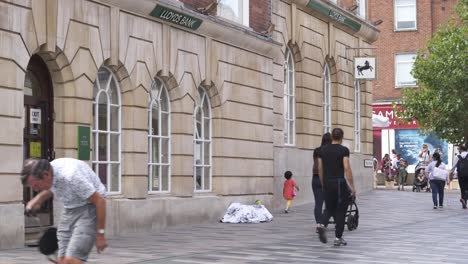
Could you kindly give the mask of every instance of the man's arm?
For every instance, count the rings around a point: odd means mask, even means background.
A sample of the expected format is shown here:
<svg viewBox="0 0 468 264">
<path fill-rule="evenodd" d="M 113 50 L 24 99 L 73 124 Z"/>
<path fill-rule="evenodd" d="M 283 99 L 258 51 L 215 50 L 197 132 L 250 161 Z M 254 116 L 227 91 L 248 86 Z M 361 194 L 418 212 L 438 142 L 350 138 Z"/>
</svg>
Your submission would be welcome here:
<svg viewBox="0 0 468 264">
<path fill-rule="evenodd" d="M 98 192 L 94 192 L 90 197 L 88 200 L 91 203 L 95 205 L 96 209 L 96 229 L 99 230 L 104 230 L 105 228 L 106 216 L 106 202 L 104 198 Z M 104 233 L 97 233 L 96 236 L 96 246 L 98 253 L 101 253 L 107 246 L 107 244 Z"/>
<path fill-rule="evenodd" d="M 343 159 L 343 163 L 345 171 L 345 178 L 352 195 L 355 195 L 356 192 L 355 191 L 354 185 L 352 172 L 349 160 L 349 157 L 345 156 Z"/>
<path fill-rule="evenodd" d="M 321 158 L 320 157 L 317 159 L 318 163 L 318 170 L 319 178 L 321 183 L 322 189 L 324 185 L 323 178 L 323 166 Z"/>
<path fill-rule="evenodd" d="M 25 208 L 26 213 L 32 212 L 39 210 L 44 201 L 45 201 L 52 197 L 53 195 L 52 191 L 48 190 L 43 190 L 32 199 L 28 202 Z"/>
</svg>

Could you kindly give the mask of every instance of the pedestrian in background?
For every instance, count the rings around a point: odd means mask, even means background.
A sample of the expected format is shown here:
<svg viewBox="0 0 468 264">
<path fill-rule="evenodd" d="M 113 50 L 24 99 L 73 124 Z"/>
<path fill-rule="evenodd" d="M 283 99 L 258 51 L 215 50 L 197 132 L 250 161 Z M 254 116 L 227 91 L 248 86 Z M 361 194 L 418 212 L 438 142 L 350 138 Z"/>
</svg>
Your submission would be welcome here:
<svg viewBox="0 0 468 264">
<path fill-rule="evenodd" d="M 385 175 L 385 180 L 387 181 L 391 181 L 391 160 L 389 154 L 385 154 L 382 160 L 382 171 Z"/>
<path fill-rule="evenodd" d="M 407 167 L 408 166 L 407 161 L 400 157 L 400 159 L 398 165 L 398 190 L 404 191 L 404 185 L 406 184 L 407 176 L 408 176 Z"/>
<path fill-rule="evenodd" d="M 286 204 L 285 213 L 288 213 L 291 206 L 293 200 L 299 190 L 299 188 L 294 180 L 292 179 L 293 175 L 291 171 L 286 171 L 284 174 L 285 180 L 283 188 L 283 195 L 286 201 Z"/>
<path fill-rule="evenodd" d="M 335 222 L 335 235 L 334 246 L 341 246 L 348 245 L 342 237 L 344 229 L 346 213 L 350 202 L 351 197 L 355 197 L 355 191 L 349 157 L 349 149 L 341 145 L 344 135 L 343 130 L 339 128 L 334 128 L 331 134 L 332 138 L 332 143 L 321 148 L 318 161 L 319 167 L 319 176 L 323 187 L 325 204 L 326 208 L 322 216 L 318 230 L 319 238 L 322 243 L 327 243 L 327 231 L 326 227 L 331 216 L 334 216 Z"/>
<path fill-rule="evenodd" d="M 419 161 L 419 165 L 418 169 L 423 169 L 425 170 L 431 161 L 431 158 L 430 151 L 427 144 L 422 144 L 422 148 L 418 155 Z M 426 193 L 430 191 L 430 184 L 428 184 L 426 189 Z M 425 174 L 426 176 L 427 174 L 425 173 L 424 171 Z"/>
<path fill-rule="evenodd" d="M 442 161 L 439 153 L 435 152 L 433 155 L 433 160 L 426 168 L 425 172 L 427 177 L 429 178 L 429 182 L 431 186 L 432 191 L 433 209 L 443 208 L 444 190 L 445 184 L 449 182 L 449 178 L 448 173 L 446 169 L 446 165 Z"/>
<path fill-rule="evenodd" d="M 21 179 L 23 184 L 30 187 L 39 194 L 29 201 L 25 208 L 26 212 L 36 211 L 40 208 L 42 203 L 50 198 L 54 195 L 63 203 L 64 207 L 60 222 L 57 229 L 58 247 L 58 263 L 72 263 L 79 264 L 87 261 L 90 252 L 95 244 L 99 254 L 107 247 L 105 232 L 106 203 L 104 197 L 106 193 L 105 187 L 91 168 L 84 162 L 80 160 L 68 158 L 60 158 L 50 162 L 45 159 L 29 159 L 25 161 L 21 173 Z"/>
<path fill-rule="evenodd" d="M 455 170 L 456 168 L 457 170 L 457 175 L 460 188 L 461 197 L 460 200 L 463 209 L 467 209 L 468 191 L 468 150 L 467 152 L 468 147 L 468 143 L 463 145 L 463 144 L 459 145 L 459 152 L 460 154 L 455 158 L 453 167 L 452 167 L 450 175 L 451 173 L 452 177 Z"/>
<path fill-rule="evenodd" d="M 319 223 L 322 216 L 323 203 L 324 201 L 322 187 L 320 180 L 318 168 L 318 160 L 320 149 L 326 145 L 331 144 L 332 141 L 331 134 L 328 132 L 322 136 L 321 146 L 315 149 L 313 155 L 313 162 L 314 160 L 313 169 L 312 188 L 315 202 L 314 211 L 314 215 L 316 223 L 316 231 L 318 232 Z"/>
</svg>

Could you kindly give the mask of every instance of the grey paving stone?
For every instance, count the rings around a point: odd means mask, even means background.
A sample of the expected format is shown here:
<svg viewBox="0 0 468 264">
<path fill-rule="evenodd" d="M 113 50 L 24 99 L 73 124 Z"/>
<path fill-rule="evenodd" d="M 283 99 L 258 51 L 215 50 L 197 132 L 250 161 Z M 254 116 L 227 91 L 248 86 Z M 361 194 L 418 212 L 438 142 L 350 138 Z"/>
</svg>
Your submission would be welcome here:
<svg viewBox="0 0 468 264">
<path fill-rule="evenodd" d="M 346 247 L 334 247 L 332 242 L 334 236 L 333 225 L 328 229 L 329 244 L 320 243 L 315 232 L 315 222 L 313 218 L 313 204 L 295 206 L 292 213 L 273 212 L 275 217 L 272 222 L 261 224 L 223 224 L 218 222 L 209 224 L 173 227 L 158 233 L 150 234 L 140 234 L 109 238 L 110 247 L 102 254 L 92 253 L 88 263 L 131 264 L 181 264 L 185 263 L 204 264 L 216 263 L 220 264 L 323 263 L 389 264 L 398 263 L 424 264 L 441 263 L 463 264 L 468 263 L 468 238 L 466 234 L 467 210 L 462 210 L 458 200 L 459 194 L 454 192 L 447 193 L 445 209 L 432 209 L 431 194 L 380 190 L 357 197 L 360 214 L 359 228 L 351 232 L 346 230 L 344 236 L 348 243 Z M 16 264 L 49 263 L 38 253 L 36 248 L 24 248 L 16 250 L 0 250 L 0 264 Z"/>
</svg>

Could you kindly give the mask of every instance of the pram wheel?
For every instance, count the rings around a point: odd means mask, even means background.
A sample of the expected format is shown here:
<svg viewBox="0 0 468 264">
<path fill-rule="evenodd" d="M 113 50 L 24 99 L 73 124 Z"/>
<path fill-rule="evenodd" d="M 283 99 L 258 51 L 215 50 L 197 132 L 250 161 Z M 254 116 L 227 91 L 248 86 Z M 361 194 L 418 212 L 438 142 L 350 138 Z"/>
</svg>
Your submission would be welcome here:
<svg viewBox="0 0 468 264">
<path fill-rule="evenodd" d="M 357 229 L 359 221 L 359 211 L 357 206 L 355 202 L 355 200 L 352 200 L 350 204 L 348 209 L 347 214 L 346 224 L 349 231 L 351 231 Z"/>
<path fill-rule="evenodd" d="M 353 230 L 357 229 L 358 225 L 359 215 L 349 215 L 348 218 L 347 222 L 347 226 L 349 231 L 353 231 Z"/>
</svg>

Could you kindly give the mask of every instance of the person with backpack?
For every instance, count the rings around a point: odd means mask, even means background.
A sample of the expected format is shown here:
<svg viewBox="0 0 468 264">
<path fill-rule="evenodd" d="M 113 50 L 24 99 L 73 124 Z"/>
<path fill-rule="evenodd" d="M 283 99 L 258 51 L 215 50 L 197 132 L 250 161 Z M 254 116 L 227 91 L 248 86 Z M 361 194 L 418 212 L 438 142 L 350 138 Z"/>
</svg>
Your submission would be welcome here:
<svg viewBox="0 0 468 264">
<path fill-rule="evenodd" d="M 468 144 L 464 144 L 459 145 L 459 152 L 460 154 L 455 157 L 454 164 L 451 170 L 451 177 L 456 169 L 457 170 L 458 180 L 460 188 L 461 196 L 460 200 L 463 209 L 467 209 L 468 191 L 468 154 L 467 147 L 468 149 Z"/>
</svg>

